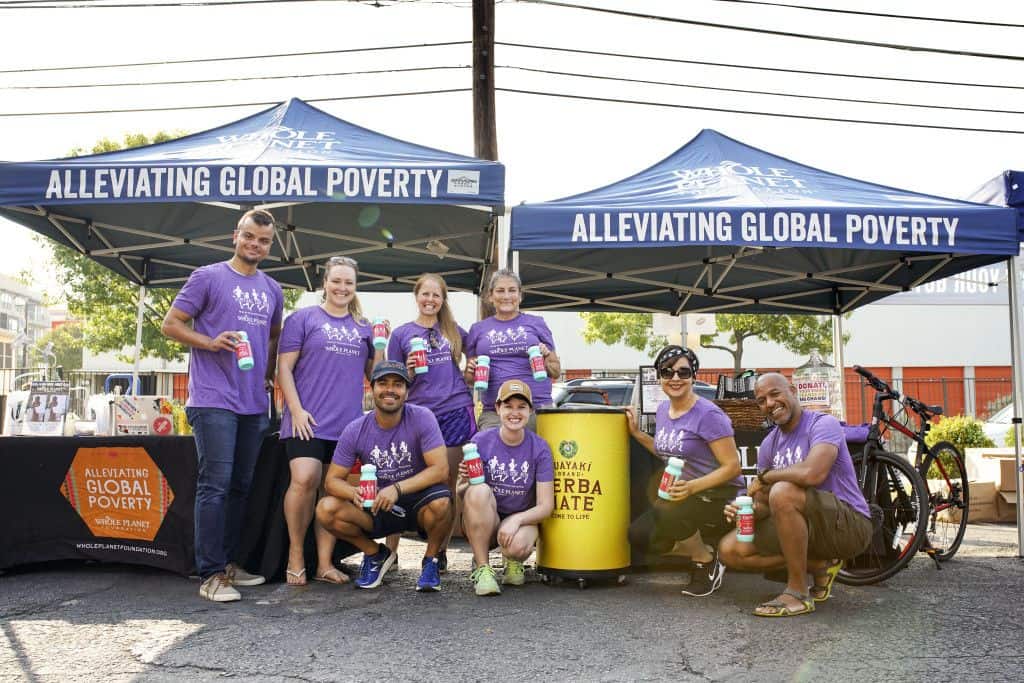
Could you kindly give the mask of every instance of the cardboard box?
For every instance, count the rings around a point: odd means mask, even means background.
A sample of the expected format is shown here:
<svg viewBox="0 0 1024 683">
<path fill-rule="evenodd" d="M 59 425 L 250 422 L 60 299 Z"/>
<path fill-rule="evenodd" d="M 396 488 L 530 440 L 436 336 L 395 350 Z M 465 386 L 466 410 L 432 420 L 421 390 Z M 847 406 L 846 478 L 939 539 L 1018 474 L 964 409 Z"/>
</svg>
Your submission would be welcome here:
<svg viewBox="0 0 1024 683">
<path fill-rule="evenodd" d="M 1016 492 L 1004 492 L 1002 491 L 997 494 L 995 501 L 995 507 L 996 521 L 1003 522 L 1016 522 L 1017 518 L 1016 509 Z"/>
<path fill-rule="evenodd" d="M 998 513 L 996 506 L 997 493 L 994 482 L 990 481 L 983 482 L 969 482 L 969 500 L 968 523 L 992 522 L 997 521 Z"/>
<path fill-rule="evenodd" d="M 1015 492 L 1017 488 L 1016 463 L 1015 458 L 1005 459 L 1001 458 L 999 462 L 1000 469 L 997 487 L 999 491 L 1006 492 Z"/>
</svg>

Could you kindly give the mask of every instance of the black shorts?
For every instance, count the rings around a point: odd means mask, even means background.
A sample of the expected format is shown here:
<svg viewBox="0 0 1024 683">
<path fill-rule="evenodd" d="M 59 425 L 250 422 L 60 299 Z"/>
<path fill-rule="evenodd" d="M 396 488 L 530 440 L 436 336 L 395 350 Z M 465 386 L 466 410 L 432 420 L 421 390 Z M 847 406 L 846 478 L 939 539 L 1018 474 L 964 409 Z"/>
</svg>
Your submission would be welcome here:
<svg viewBox="0 0 1024 683">
<path fill-rule="evenodd" d="M 314 458 L 325 464 L 330 462 L 337 444 L 337 440 L 327 440 L 314 438 L 309 440 L 304 440 L 297 438 L 283 439 L 285 446 L 286 454 L 289 461 L 299 458 Z"/>
<path fill-rule="evenodd" d="M 451 499 L 451 493 L 446 484 L 434 484 L 420 491 L 404 494 L 398 498 L 394 507 L 389 512 L 381 511 L 372 516 L 373 528 L 366 534 L 371 538 L 375 539 L 406 531 L 417 531 L 422 538 L 426 538 L 426 531 L 419 526 L 418 519 L 418 513 L 426 505 L 434 500 L 441 498 Z M 394 508 L 400 508 L 399 512 Z"/>
</svg>

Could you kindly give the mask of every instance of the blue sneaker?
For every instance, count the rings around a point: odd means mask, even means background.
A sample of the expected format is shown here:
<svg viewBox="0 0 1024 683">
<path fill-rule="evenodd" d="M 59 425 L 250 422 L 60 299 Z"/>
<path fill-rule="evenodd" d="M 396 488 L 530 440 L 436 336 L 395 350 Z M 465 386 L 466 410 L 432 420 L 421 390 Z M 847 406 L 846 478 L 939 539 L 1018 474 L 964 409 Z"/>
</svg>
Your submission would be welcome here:
<svg viewBox="0 0 1024 683">
<path fill-rule="evenodd" d="M 386 573 L 396 559 L 396 554 L 391 552 L 385 545 L 379 544 L 377 553 L 373 555 L 364 555 L 359 576 L 354 582 L 355 587 L 365 589 L 377 588 L 382 582 Z"/>
<path fill-rule="evenodd" d="M 418 592 L 431 591 L 441 591 L 441 582 L 437 558 L 429 557 L 424 557 L 422 565 L 422 571 L 417 583 L 416 589 Z"/>
</svg>

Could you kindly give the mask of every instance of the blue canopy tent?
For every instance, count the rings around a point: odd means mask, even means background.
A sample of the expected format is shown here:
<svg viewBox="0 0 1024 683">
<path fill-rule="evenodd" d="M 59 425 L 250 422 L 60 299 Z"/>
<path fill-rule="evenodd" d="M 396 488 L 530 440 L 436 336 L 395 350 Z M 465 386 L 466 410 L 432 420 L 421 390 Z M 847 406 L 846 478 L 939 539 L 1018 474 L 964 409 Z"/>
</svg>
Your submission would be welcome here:
<svg viewBox="0 0 1024 683">
<path fill-rule="evenodd" d="M 526 285 L 524 306 L 539 309 L 660 312 L 844 313 L 881 297 L 1016 255 L 1018 244 L 1013 212 L 1008 209 L 936 197 L 860 181 L 827 172 L 760 150 L 711 130 L 704 130 L 672 155 L 644 171 L 606 187 L 562 199 L 512 208 L 510 249 L 517 252 L 519 270 Z"/>
<path fill-rule="evenodd" d="M 0 215 L 53 238 L 143 286 L 180 286 L 194 268 L 229 257 L 232 231 L 242 209 L 268 208 L 278 220 L 277 242 L 262 268 L 286 286 L 314 289 L 319 285 L 318 265 L 328 256 L 343 254 L 359 259 L 362 290 L 404 290 L 423 271 L 441 272 L 453 289 L 478 291 L 496 235 L 496 217 L 503 213 L 504 167 L 498 163 L 449 153 L 399 140 L 346 122 L 295 98 L 242 120 L 165 143 L 97 155 L 45 161 L 0 163 Z"/>
<path fill-rule="evenodd" d="M 332 255 L 355 256 L 360 264 L 360 289 L 374 291 L 405 291 L 425 271 L 443 274 L 450 288 L 477 293 L 486 277 L 497 236 L 497 217 L 504 212 L 504 168 L 501 164 L 445 152 L 395 139 L 347 122 L 294 98 L 282 104 L 224 126 L 160 144 L 91 156 L 31 162 L 0 162 L 0 215 L 70 247 L 140 285 L 136 333 L 135 372 L 137 376 L 146 287 L 180 287 L 195 268 L 228 258 L 233 251 L 231 234 L 241 212 L 254 207 L 269 210 L 278 221 L 277 241 L 261 268 L 285 286 L 314 290 L 319 285 L 321 264 Z"/>
</svg>

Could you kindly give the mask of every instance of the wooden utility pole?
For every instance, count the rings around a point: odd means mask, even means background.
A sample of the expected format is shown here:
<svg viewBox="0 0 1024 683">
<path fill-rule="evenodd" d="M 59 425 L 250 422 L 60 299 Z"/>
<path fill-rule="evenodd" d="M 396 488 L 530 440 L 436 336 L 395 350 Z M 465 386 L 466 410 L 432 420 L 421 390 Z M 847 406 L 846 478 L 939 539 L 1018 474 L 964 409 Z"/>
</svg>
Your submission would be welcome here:
<svg viewBox="0 0 1024 683">
<path fill-rule="evenodd" d="M 473 93 L 474 153 L 477 158 L 496 161 L 498 156 L 496 128 L 494 73 L 494 30 L 495 8 L 494 0 L 473 0 Z M 490 238 L 492 244 L 488 260 L 484 265 L 481 275 L 479 317 L 483 319 L 493 313 L 484 290 L 491 274 L 498 267 L 500 246 L 497 237 L 497 217 L 492 217 Z"/>
</svg>

